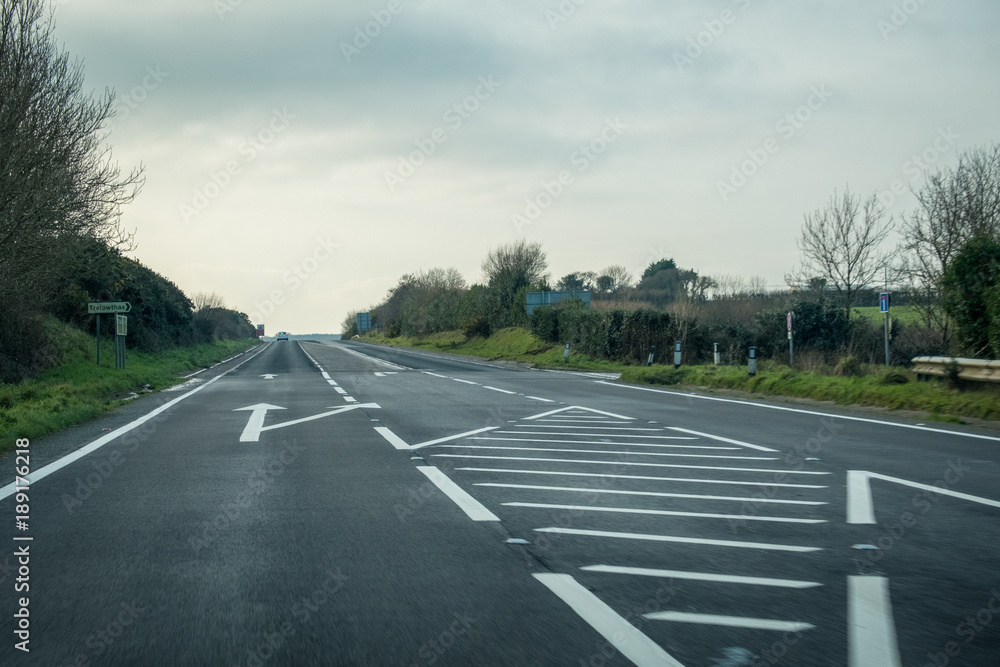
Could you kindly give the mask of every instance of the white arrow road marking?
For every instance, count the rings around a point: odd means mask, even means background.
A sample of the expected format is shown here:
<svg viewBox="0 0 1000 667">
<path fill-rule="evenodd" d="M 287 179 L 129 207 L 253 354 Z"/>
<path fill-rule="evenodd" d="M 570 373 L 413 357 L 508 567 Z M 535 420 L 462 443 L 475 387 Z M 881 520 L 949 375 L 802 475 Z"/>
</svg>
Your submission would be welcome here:
<svg viewBox="0 0 1000 667">
<path fill-rule="evenodd" d="M 273 378 L 277 376 L 273 374 L 265 374 L 260 376 L 267 380 L 273 379 Z"/>
<path fill-rule="evenodd" d="M 377 403 L 365 403 L 338 407 L 330 411 L 307 417 L 264 427 L 263 423 L 266 412 L 273 409 L 286 409 L 281 407 L 265 404 L 260 404 L 235 410 L 253 410 L 251 417 L 240 438 L 240 442 L 257 442 L 261 432 L 285 427 L 326 417 L 359 408 L 381 408 Z"/>
<path fill-rule="evenodd" d="M 937 486 L 924 484 L 867 471 L 848 471 L 848 483 L 847 522 L 853 524 L 876 524 L 875 520 L 869 479 L 874 478 L 928 491 L 937 494 L 946 495 L 994 507 L 1000 508 L 1000 501 L 985 498 L 962 493 Z"/>
<path fill-rule="evenodd" d="M 240 438 L 240 442 L 254 442 L 258 441 L 260 431 L 262 430 L 264 418 L 268 410 L 284 410 L 285 408 L 268 404 L 263 403 L 234 410 L 235 411 L 252 411 L 250 418 Z"/>
</svg>

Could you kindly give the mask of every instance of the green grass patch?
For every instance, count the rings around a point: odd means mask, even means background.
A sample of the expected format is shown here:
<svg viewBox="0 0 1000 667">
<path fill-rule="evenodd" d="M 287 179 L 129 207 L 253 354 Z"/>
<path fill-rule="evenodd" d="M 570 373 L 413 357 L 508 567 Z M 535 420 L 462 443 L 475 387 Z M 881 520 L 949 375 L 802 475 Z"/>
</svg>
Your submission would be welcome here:
<svg viewBox="0 0 1000 667">
<path fill-rule="evenodd" d="M 68 327 L 60 335 L 65 363 L 35 378 L 18 383 L 0 385 L 0 452 L 12 449 L 17 438 L 35 438 L 91 419 L 119 405 L 130 392 L 142 392 L 147 385 L 153 392 L 184 381 L 176 376 L 181 373 L 207 367 L 254 345 L 257 340 L 223 341 L 195 346 L 178 348 L 156 354 L 145 354 L 131 351 L 127 352 L 126 369 L 114 368 L 114 350 L 111 340 L 105 340 L 102 346 L 100 367 L 96 365 L 96 344 L 94 338 Z"/>
<path fill-rule="evenodd" d="M 656 365 L 650 367 L 615 363 L 572 352 L 568 364 L 563 362 L 563 347 L 542 341 L 523 328 L 502 329 L 488 338 L 468 338 L 460 331 L 442 333 L 422 338 L 388 338 L 376 335 L 365 336 L 363 340 L 380 344 L 470 355 L 489 359 L 528 362 L 540 367 L 622 372 L 622 381 L 640 384 L 674 386 L 682 385 L 715 389 L 726 389 L 827 401 L 846 406 L 855 405 L 927 412 L 932 420 L 962 424 L 961 417 L 1000 421 L 1000 386 L 984 384 L 981 388 L 959 391 L 941 382 L 917 382 L 914 373 L 901 368 L 861 367 L 861 377 L 845 377 L 809 371 L 796 371 L 785 365 L 767 361 L 761 362 L 756 377 L 749 377 L 745 366 L 721 366 L 707 365 L 685 366 L 675 370 L 672 366 Z"/>
<path fill-rule="evenodd" d="M 921 319 L 919 310 L 912 306 L 896 306 L 890 308 L 890 316 L 892 320 L 905 324 L 910 324 L 915 322 L 919 323 Z M 873 306 L 869 307 L 856 307 L 852 309 L 852 315 L 869 319 L 876 323 L 883 323 L 885 315 L 880 311 L 878 306 Z"/>
</svg>

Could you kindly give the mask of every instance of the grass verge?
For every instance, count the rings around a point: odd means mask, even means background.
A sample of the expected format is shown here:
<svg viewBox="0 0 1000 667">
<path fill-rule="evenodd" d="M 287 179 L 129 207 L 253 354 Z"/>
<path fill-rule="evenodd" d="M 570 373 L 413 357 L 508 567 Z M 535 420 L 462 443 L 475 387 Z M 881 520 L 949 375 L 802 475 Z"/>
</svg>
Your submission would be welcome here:
<svg viewBox="0 0 1000 667">
<path fill-rule="evenodd" d="M 130 393 L 159 390 L 180 383 L 179 373 L 206 367 L 249 348 L 256 343 L 256 339 L 225 341 L 175 349 L 156 354 L 145 354 L 129 350 L 125 369 L 114 368 L 114 350 L 109 340 L 102 345 L 101 366 L 96 365 L 96 347 L 93 339 L 79 331 L 84 340 L 70 333 L 76 352 L 88 341 L 90 348 L 89 353 L 74 353 L 72 360 L 38 377 L 15 384 L 0 384 L 0 453 L 12 449 L 17 438 L 35 438 L 91 419 L 121 404 Z"/>
<path fill-rule="evenodd" d="M 811 371 L 797 371 L 785 365 L 767 361 L 761 362 L 757 376 L 750 378 L 744 366 L 683 366 L 679 369 L 661 365 L 645 366 L 629 365 L 594 359 L 572 352 L 568 363 L 563 363 L 563 348 L 540 340 L 524 329 L 512 328 L 499 331 L 489 338 L 468 338 L 460 331 L 442 333 L 422 338 L 367 336 L 362 340 L 388 345 L 477 356 L 489 359 L 525 362 L 541 367 L 622 372 L 622 381 L 639 384 L 737 390 L 767 395 L 805 398 L 847 406 L 854 405 L 926 412 L 931 420 L 952 423 L 964 423 L 960 417 L 1000 421 L 1000 387 L 986 384 L 973 390 L 958 391 L 941 382 L 917 382 L 913 373 L 895 368 L 889 373 L 874 368 L 872 373 L 858 377 L 827 375 Z"/>
</svg>

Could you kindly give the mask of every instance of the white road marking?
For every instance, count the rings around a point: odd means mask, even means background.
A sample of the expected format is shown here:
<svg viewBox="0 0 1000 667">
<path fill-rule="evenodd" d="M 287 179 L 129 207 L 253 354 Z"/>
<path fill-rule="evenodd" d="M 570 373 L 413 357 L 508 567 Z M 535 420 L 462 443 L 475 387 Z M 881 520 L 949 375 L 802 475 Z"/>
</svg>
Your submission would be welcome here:
<svg viewBox="0 0 1000 667">
<path fill-rule="evenodd" d="M 344 400 L 349 403 L 358 403 L 357 399 L 353 398 L 349 396 L 343 396 Z"/>
<path fill-rule="evenodd" d="M 456 484 L 436 467 L 430 466 L 417 466 L 417 470 L 421 471 L 433 483 L 465 512 L 473 521 L 499 521 L 498 517 L 491 512 L 474 498 Z"/>
<path fill-rule="evenodd" d="M 338 414 L 355 409 L 365 408 L 377 409 L 381 407 L 375 403 L 353 405 L 337 407 L 330 411 L 307 417 L 259 428 L 260 432 L 277 429 L 319 419 Z M 256 411 L 252 416 L 256 416 Z M 249 430 L 249 423 L 247 428 Z"/>
<path fill-rule="evenodd" d="M 428 371 L 421 371 L 425 374 L 444 379 L 448 379 L 447 376 L 442 375 Z"/>
<path fill-rule="evenodd" d="M 802 589 L 823 586 L 818 582 L 773 578 L 755 577 L 671 570 L 611 566 L 607 565 L 582 566 L 580 570 L 595 572 L 644 576 L 725 583 Z"/>
<path fill-rule="evenodd" d="M 551 428 L 576 429 L 595 429 L 621 431 L 661 431 L 664 429 L 658 428 L 628 427 L 602 426 L 595 423 L 587 426 L 555 425 L 533 424 L 519 424 L 515 426 L 518 428 L 542 428 L 546 429 Z"/>
<path fill-rule="evenodd" d="M 601 537 L 663 542 L 716 546 L 794 552 L 800 553 L 821 551 L 821 548 L 763 543 L 681 537 L 677 536 L 613 532 L 553 527 L 533 529 L 537 532 L 593 537 Z"/>
<path fill-rule="evenodd" d="M 639 452 L 578 449 L 502 446 L 476 445 L 448 445 L 449 448 L 497 450 L 575 453 L 600 454 L 618 454 L 634 456 L 647 456 L 718 459 L 763 460 L 777 460 L 776 457 L 763 457 L 741 456 L 693 454 L 662 452 Z M 603 443 L 607 444 L 618 444 L 616 443 Z"/>
<path fill-rule="evenodd" d="M 899 667 L 901 663 L 892 611 L 888 579 L 876 576 L 848 576 L 848 629 L 849 661 L 850 667 Z"/>
<path fill-rule="evenodd" d="M 602 423 L 613 425 L 627 425 L 632 422 L 619 421 L 615 421 L 597 417 L 588 419 L 586 418 L 570 418 L 552 417 L 554 418 L 539 419 L 536 421 L 543 422 L 550 422 L 564 424 L 569 423 L 594 424 L 596 420 Z"/>
<path fill-rule="evenodd" d="M 599 410 L 577 406 L 568 406 L 525 418 L 527 420 L 534 420 L 569 411 L 582 411 L 622 420 L 632 421 L 633 418 Z"/>
<path fill-rule="evenodd" d="M 336 392 L 342 395 L 347 395 L 348 392 L 340 386 L 336 386 L 335 388 L 334 386 Z"/>
<path fill-rule="evenodd" d="M 387 427 L 376 427 L 373 429 L 398 450 L 406 450 L 410 449 L 410 446 Z"/>
<path fill-rule="evenodd" d="M 385 377 L 386 375 L 385 373 L 379 372 L 375 372 L 374 375 L 376 377 Z"/>
<path fill-rule="evenodd" d="M 516 392 L 506 390 L 490 386 L 484 385 L 484 388 L 490 390 L 510 395 L 516 394 Z"/>
<path fill-rule="evenodd" d="M 328 384 L 335 387 L 339 384 L 335 381 L 331 379 L 329 381 L 328 379 Z"/>
<path fill-rule="evenodd" d="M 364 354 L 345 345 L 334 345 L 335 349 L 339 350 L 374 363 L 398 370 L 410 370 L 409 368 L 371 356 Z"/>
<path fill-rule="evenodd" d="M 847 523 L 854 524 L 875 524 L 875 520 L 871 492 L 867 474 L 863 471 L 850 470 L 847 474 Z"/>
<path fill-rule="evenodd" d="M 209 386 L 256 356 L 269 347 L 269 343 L 228 370 L 142 416 L 108 433 L 86 445 L 32 472 L 27 479 L 31 485 L 93 452 L 168 410 L 180 402 Z M 12 482 L 0 489 L 0 501 L 14 494 L 16 490 L 16 483 Z"/>
<path fill-rule="evenodd" d="M 667 427 L 672 430 L 690 434 L 732 444 L 768 452 L 774 452 L 778 450 L 766 447 L 728 438 L 700 432 L 677 427 Z"/>
<path fill-rule="evenodd" d="M 882 420 L 821 412 L 732 399 L 681 392 L 669 391 L 603 381 L 597 381 L 598 384 L 664 394 L 714 401 L 733 403 L 749 407 L 761 408 L 813 415 L 835 419 L 840 419 L 930 432 L 948 435 L 995 441 L 1000 442 L 1000 437 L 934 428 L 923 426 L 886 421 Z"/>
<path fill-rule="evenodd" d="M 799 632 L 812 629 L 816 627 L 809 623 L 718 615 L 665 611 L 644 614 L 645 618 L 652 620 L 712 625 L 784 632 Z"/>
<path fill-rule="evenodd" d="M 462 471 L 499 473 L 583 477 L 659 481 L 694 483 L 701 484 L 714 484 L 788 488 L 809 489 L 824 489 L 829 487 L 822 485 L 816 485 L 785 483 L 706 479 L 647 476 L 559 471 L 503 469 L 489 468 L 461 467 L 455 469 Z"/>
<path fill-rule="evenodd" d="M 685 445 L 650 443 L 624 442 L 609 442 L 604 440 L 598 441 L 525 438 L 477 437 L 469 440 L 524 442 L 539 442 L 573 444 L 587 444 L 666 448 L 694 449 L 705 450 L 740 450 L 736 447 Z M 518 433 L 516 432 L 499 430 L 494 433 Z M 656 436 L 637 436 L 633 435 L 627 437 L 658 437 Z M 547 435 L 563 435 L 561 434 L 543 434 Z"/>
<path fill-rule="evenodd" d="M 287 408 L 264 403 L 237 409 L 233 411 L 251 411 L 251 415 L 240 437 L 240 442 L 257 442 L 259 439 L 259 434 L 263 429 L 263 425 L 266 414 L 269 410 L 284 410 Z"/>
<path fill-rule="evenodd" d="M 551 573 L 537 573 L 532 575 L 554 593 L 623 655 L 639 667 L 684 667 L 679 662 L 588 590 L 581 585 L 571 575 Z"/>
<path fill-rule="evenodd" d="M 466 384 L 473 385 L 477 385 L 477 387 L 479 383 L 462 379 L 456 378 L 452 378 L 454 381 Z"/>
<path fill-rule="evenodd" d="M 322 371 L 322 373 L 321 374 L 324 379 L 329 380 L 331 379 L 329 375 L 326 371 Z"/>
<path fill-rule="evenodd" d="M 484 455 L 443 454 L 435 454 L 431 456 L 450 458 L 460 458 L 525 461 L 608 465 L 612 464 L 618 466 L 661 467 L 699 470 L 714 470 L 759 473 L 772 473 L 807 475 L 827 475 L 831 473 L 824 472 L 779 470 L 768 469 L 704 466 L 658 463 L 582 460 L 553 458 L 515 457 Z"/>
<path fill-rule="evenodd" d="M 823 519 L 802 519 L 786 517 L 777 517 L 742 514 L 725 514 L 663 510 L 628 508 L 604 507 L 591 505 L 587 506 L 520 502 L 505 502 L 503 506 L 530 508 L 564 510 L 578 512 L 600 512 L 626 514 L 665 516 L 712 519 L 722 519 L 734 521 L 756 521 L 782 523 L 814 524 L 827 523 Z"/>
<path fill-rule="evenodd" d="M 482 428 L 466 432 L 419 443 L 412 446 L 411 448 L 414 449 L 430 446 L 476 434 L 490 431 L 499 427 L 485 427 Z"/>
<path fill-rule="evenodd" d="M 554 402 L 553 400 L 540 397 L 532 396 L 524 396 L 527 398 L 534 400 L 551 403 Z"/>
<path fill-rule="evenodd" d="M 806 501 L 765 498 L 740 497 L 662 492 L 636 491 L 553 486 L 494 483 L 474 483 L 475 486 L 537 490 L 584 493 L 600 493 L 604 494 L 691 499 L 780 504 L 805 505 L 811 506 L 826 505 L 826 502 L 818 501 Z"/>
<path fill-rule="evenodd" d="M 626 434 L 592 433 L 571 433 L 544 431 L 512 430 L 497 431 L 506 434 L 558 436 L 587 437 L 602 437 L 606 438 L 623 437 L 653 439 L 664 440 L 697 440 L 697 438 L 685 436 L 670 436 L 639 434 L 632 433 Z M 739 449 L 734 447 L 721 447 L 715 446 L 710 448 L 723 449 Z"/>
</svg>

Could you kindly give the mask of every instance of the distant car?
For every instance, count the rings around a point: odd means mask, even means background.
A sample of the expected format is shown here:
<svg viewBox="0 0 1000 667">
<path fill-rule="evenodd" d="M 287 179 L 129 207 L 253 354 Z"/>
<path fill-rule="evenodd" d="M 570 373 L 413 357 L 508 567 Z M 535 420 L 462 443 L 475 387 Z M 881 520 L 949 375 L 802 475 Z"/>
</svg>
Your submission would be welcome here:
<svg viewBox="0 0 1000 667">
<path fill-rule="evenodd" d="M 289 340 L 289 334 L 283 331 L 278 333 L 276 337 L 276 341 Z"/>
</svg>

